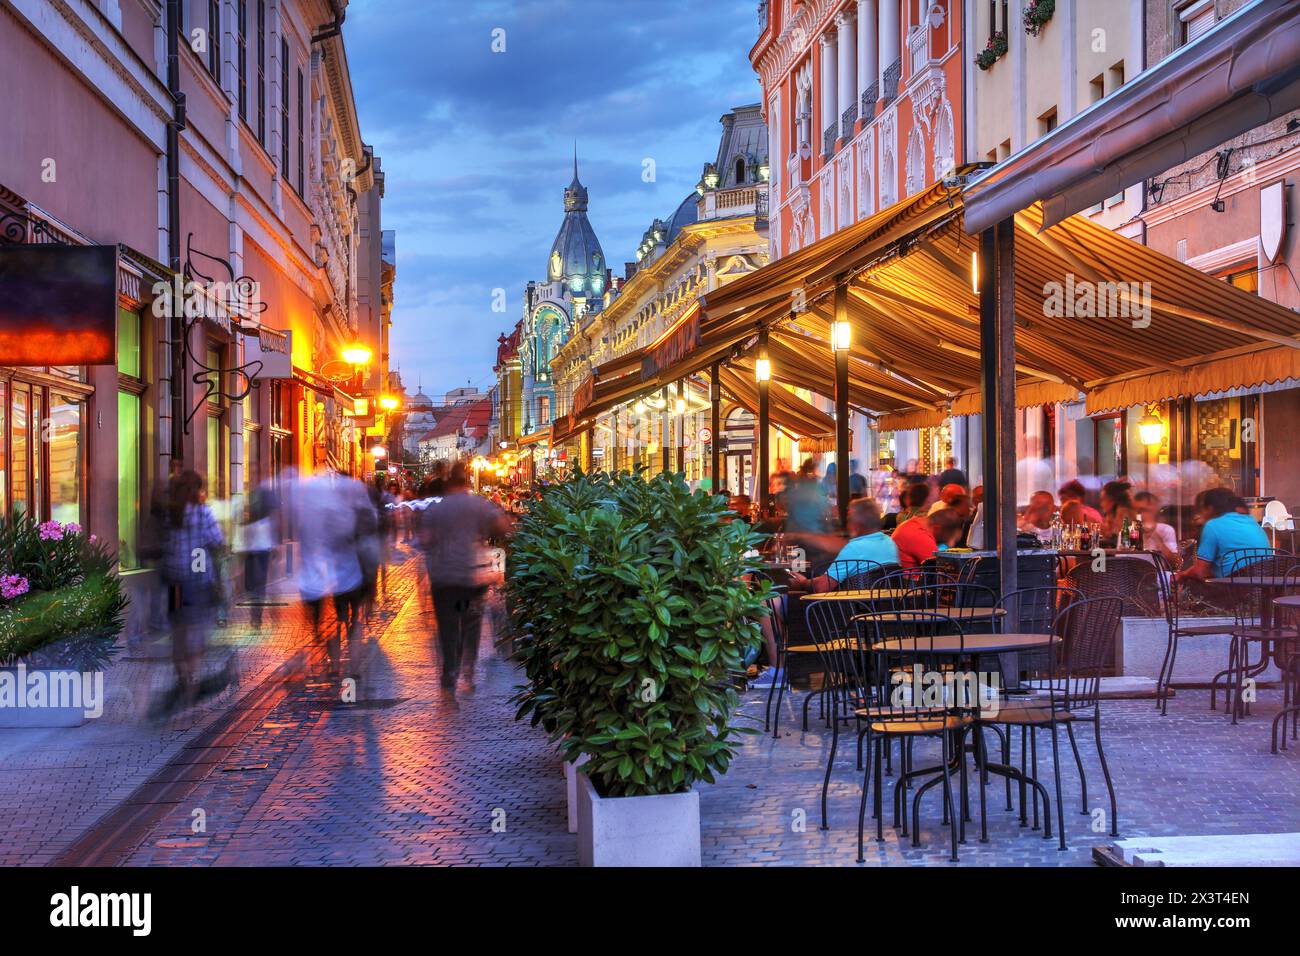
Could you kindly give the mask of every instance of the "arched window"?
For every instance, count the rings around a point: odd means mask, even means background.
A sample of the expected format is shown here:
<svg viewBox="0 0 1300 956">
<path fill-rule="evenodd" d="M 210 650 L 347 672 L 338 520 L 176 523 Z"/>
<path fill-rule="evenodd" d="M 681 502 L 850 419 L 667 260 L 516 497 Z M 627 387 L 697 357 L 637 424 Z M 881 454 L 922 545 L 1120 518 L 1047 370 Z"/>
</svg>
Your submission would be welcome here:
<svg viewBox="0 0 1300 956">
<path fill-rule="evenodd" d="M 745 161 L 743 157 L 737 157 L 734 168 L 734 177 L 736 185 L 742 185 L 745 181 Z"/>
</svg>

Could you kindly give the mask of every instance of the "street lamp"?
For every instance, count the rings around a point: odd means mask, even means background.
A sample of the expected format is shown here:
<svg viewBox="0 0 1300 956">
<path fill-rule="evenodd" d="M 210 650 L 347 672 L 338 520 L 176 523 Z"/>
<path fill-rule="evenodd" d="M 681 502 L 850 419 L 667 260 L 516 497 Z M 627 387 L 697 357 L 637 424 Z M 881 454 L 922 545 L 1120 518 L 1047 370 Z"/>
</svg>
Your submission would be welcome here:
<svg viewBox="0 0 1300 956">
<path fill-rule="evenodd" d="M 850 350 L 852 336 L 850 323 L 845 320 L 837 320 L 832 323 L 832 336 L 831 347 L 834 352 L 846 352 Z"/>
<path fill-rule="evenodd" d="M 342 352 L 342 356 L 345 362 L 355 367 L 367 365 L 371 360 L 373 355 L 372 350 L 360 343 L 355 343 L 344 348 Z"/>
<path fill-rule="evenodd" d="M 761 355 L 756 359 L 755 366 L 755 382 L 762 383 L 771 381 L 771 360 L 765 355 Z"/>
<path fill-rule="evenodd" d="M 370 448 L 370 452 L 371 456 L 378 460 L 386 458 L 388 454 L 386 447 L 377 444 Z"/>
<path fill-rule="evenodd" d="M 1149 409 L 1138 424 L 1139 435 L 1143 445 L 1148 447 L 1161 445 L 1164 437 L 1164 424 L 1158 415 Z"/>
<path fill-rule="evenodd" d="M 384 395 L 379 398 L 378 403 L 381 408 L 385 411 L 392 411 L 399 407 L 400 403 L 399 399 L 391 395 Z"/>
</svg>

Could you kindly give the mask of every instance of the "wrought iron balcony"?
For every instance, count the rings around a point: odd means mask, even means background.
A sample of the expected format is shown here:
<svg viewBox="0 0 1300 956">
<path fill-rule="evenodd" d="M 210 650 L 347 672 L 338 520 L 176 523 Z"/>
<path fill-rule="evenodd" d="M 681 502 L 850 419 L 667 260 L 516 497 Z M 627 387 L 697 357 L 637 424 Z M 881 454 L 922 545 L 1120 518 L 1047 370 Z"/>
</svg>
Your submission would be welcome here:
<svg viewBox="0 0 1300 956">
<path fill-rule="evenodd" d="M 869 119 L 874 116 L 875 105 L 879 97 L 879 83 L 877 81 L 872 83 L 862 94 L 860 106 L 861 115 L 865 118 Z"/>
<path fill-rule="evenodd" d="M 837 137 L 837 124 L 833 124 L 825 129 L 823 136 L 823 153 L 824 157 L 828 158 L 832 156 L 834 152 L 834 147 Z"/>
<path fill-rule="evenodd" d="M 843 138 L 848 139 L 852 137 L 855 123 L 858 117 L 858 106 L 853 104 L 843 111 L 841 118 L 841 134 Z"/>
<path fill-rule="evenodd" d="M 897 97 L 898 89 L 901 76 L 901 58 L 891 63 L 884 73 L 882 99 L 886 102 L 890 102 Z"/>
</svg>

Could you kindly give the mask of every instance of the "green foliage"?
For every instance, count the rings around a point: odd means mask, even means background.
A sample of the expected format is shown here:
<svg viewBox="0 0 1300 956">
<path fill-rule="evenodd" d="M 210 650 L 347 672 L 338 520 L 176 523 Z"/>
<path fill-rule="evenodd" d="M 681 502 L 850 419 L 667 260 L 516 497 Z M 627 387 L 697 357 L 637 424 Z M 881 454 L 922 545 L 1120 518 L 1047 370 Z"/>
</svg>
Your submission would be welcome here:
<svg viewBox="0 0 1300 956">
<path fill-rule="evenodd" d="M 52 591 L 78 582 L 91 575 L 106 575 L 115 564 L 113 555 L 103 542 L 92 542 L 87 534 L 80 530 L 72 531 L 70 524 L 60 527 L 61 538 L 41 539 L 40 526 L 26 514 L 0 521 L 0 573 L 20 575 L 28 580 L 31 591 Z"/>
<path fill-rule="evenodd" d="M 604 796 L 646 795 L 687 791 L 696 780 L 711 782 L 728 768 L 741 728 L 731 722 L 738 700 L 732 681 L 746 651 L 761 641 L 760 625 L 768 584 L 753 590 L 741 577 L 758 563 L 743 556 L 763 539 L 741 522 L 729 523 L 725 497 L 691 491 L 681 475 L 578 474 L 544 489 L 521 520 L 513 540 L 507 579 L 516 646 L 529 683 L 518 690 L 518 720 L 529 715 L 558 741 L 565 760 L 589 756 L 584 769 Z"/>
<path fill-rule="evenodd" d="M 50 591 L 35 591 L 0 609 L 0 662 L 5 662 L 37 652 L 66 637 L 77 637 L 77 647 L 69 649 L 78 659 L 76 663 L 83 667 L 105 659 L 123 625 L 123 616 L 127 603 L 119 578 L 114 574 L 92 574 L 78 583 Z"/>
</svg>

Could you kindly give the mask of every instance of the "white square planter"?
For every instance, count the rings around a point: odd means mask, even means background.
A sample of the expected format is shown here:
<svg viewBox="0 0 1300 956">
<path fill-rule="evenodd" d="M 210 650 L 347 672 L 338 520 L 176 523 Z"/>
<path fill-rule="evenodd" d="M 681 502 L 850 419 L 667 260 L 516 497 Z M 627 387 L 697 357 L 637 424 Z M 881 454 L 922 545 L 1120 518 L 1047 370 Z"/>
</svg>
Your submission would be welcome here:
<svg viewBox="0 0 1300 956">
<path fill-rule="evenodd" d="M 1168 630 L 1166 618 L 1158 617 L 1122 617 L 1116 652 L 1116 669 L 1124 676 L 1158 678 L 1168 643 Z M 1228 632 L 1235 624 L 1234 617 L 1205 617 L 1185 620 L 1198 625 L 1223 625 L 1223 634 L 1187 636 L 1180 639 L 1172 680 L 1172 684 L 1206 684 L 1227 666 L 1231 639 Z M 1271 682 L 1281 679 L 1276 666 L 1271 665 L 1255 679 L 1260 682 Z M 1252 656 L 1258 653 L 1258 645 L 1251 647 Z"/>
<path fill-rule="evenodd" d="M 35 728 L 72 728 L 81 726 L 87 720 L 84 707 L 78 706 L 5 706 L 0 701 L 0 729 Z M 38 673 L 51 688 L 62 681 L 81 682 L 81 672 L 71 668 L 41 668 L 27 667 L 21 673 L 16 667 L 5 667 L 0 670 L 14 676 L 10 679 L 17 680 Z"/>
<path fill-rule="evenodd" d="M 581 772 L 578 776 L 578 844 L 580 865 L 603 867 L 701 867 L 701 842 L 698 792 L 694 790 L 679 794 L 602 798 L 596 793 L 589 777 Z"/>
<path fill-rule="evenodd" d="M 563 765 L 566 785 L 568 828 L 568 833 L 578 833 L 578 779 L 579 775 L 576 768 L 586 763 L 589 759 L 588 755 L 583 754 L 575 761 L 564 761 Z"/>
</svg>

